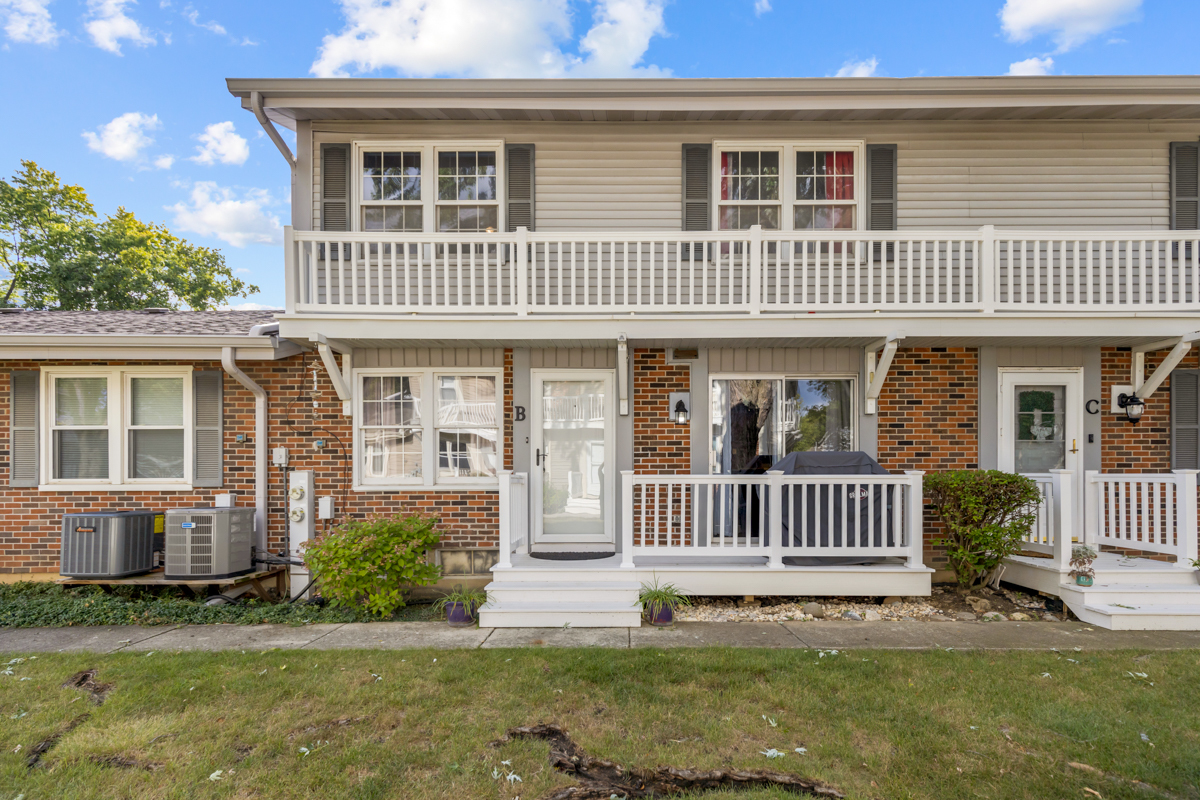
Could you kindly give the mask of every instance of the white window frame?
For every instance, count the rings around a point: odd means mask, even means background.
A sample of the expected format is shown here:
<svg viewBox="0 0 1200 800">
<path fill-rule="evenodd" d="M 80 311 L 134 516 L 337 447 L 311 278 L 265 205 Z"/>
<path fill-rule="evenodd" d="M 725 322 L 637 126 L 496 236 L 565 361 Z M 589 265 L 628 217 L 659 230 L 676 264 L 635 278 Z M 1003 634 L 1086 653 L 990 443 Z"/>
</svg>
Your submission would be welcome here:
<svg viewBox="0 0 1200 800">
<path fill-rule="evenodd" d="M 783 398 L 784 382 L 792 380 L 845 380 L 850 382 L 851 409 L 850 413 L 853 450 L 861 450 L 859 415 L 859 401 L 857 391 L 859 375 L 852 373 L 821 373 L 817 374 L 773 373 L 732 373 L 725 372 L 709 374 L 709 378 L 707 403 L 710 411 L 716 395 L 714 382 L 720 380 L 770 380 L 776 382 L 780 402 Z M 713 420 L 710 419 L 705 433 L 708 443 L 708 461 L 710 474 L 716 474 L 716 457 L 712 433 Z M 777 428 L 773 433 L 776 449 L 782 458 L 785 443 L 783 427 L 777 423 Z"/>
<path fill-rule="evenodd" d="M 432 486 L 447 491 L 482 489 L 494 490 L 498 484 L 498 478 L 438 478 L 438 428 L 436 419 L 437 401 L 437 378 L 443 376 L 492 377 L 496 379 L 497 460 L 498 472 L 503 470 L 507 451 L 504 418 L 504 372 L 502 368 L 446 367 L 433 368 L 373 367 L 352 370 L 355 399 L 353 406 L 353 489 L 360 492 L 429 490 Z M 363 474 L 363 460 L 365 453 L 362 436 L 363 406 L 362 378 L 373 376 L 402 376 L 419 379 L 421 388 L 422 474 L 419 478 L 399 479 L 368 479 Z"/>
<path fill-rule="evenodd" d="M 720 231 L 720 205 L 768 205 L 772 203 L 760 201 L 723 201 L 720 197 L 720 165 L 722 151 L 763 151 L 776 150 L 781 153 L 780 174 L 780 232 L 794 232 L 794 208 L 797 203 L 796 190 L 796 151 L 829 150 L 854 151 L 855 157 L 854 194 L 856 231 L 864 230 L 865 198 L 865 141 L 854 139 L 773 140 L 712 140 L 711 182 L 712 231 Z M 826 201 L 813 201 L 814 206 Z M 808 231 L 803 232 L 821 233 L 821 231 Z"/>
<path fill-rule="evenodd" d="M 392 151 L 422 152 L 421 201 L 424 233 L 438 233 L 436 219 L 437 205 L 482 205 L 476 201 L 437 201 L 437 152 L 445 150 L 495 150 L 497 155 L 496 196 L 498 232 L 506 230 L 505 140 L 433 140 L 422 138 L 353 141 L 352 146 L 352 193 L 354 208 L 351 221 L 351 231 L 362 232 L 362 210 L 364 205 L 416 205 L 411 201 L 371 201 L 363 199 L 362 160 L 363 152 Z M 392 236 L 403 236 L 404 232 L 385 232 Z"/>
<path fill-rule="evenodd" d="M 464 368 L 455 370 L 438 370 L 432 375 L 434 417 L 432 421 L 432 433 L 434 440 L 435 461 L 433 465 L 434 482 L 446 485 L 457 484 L 478 484 L 482 482 L 498 483 L 498 479 L 479 477 L 442 477 L 436 474 L 440 469 L 440 432 L 454 430 L 472 430 L 472 425 L 456 425 L 440 426 L 436 417 L 438 401 L 437 395 L 440 391 L 439 379 L 443 377 L 493 377 L 496 382 L 496 433 L 497 473 L 503 470 L 503 437 L 504 433 L 503 406 L 503 374 L 491 369 L 477 370 Z"/>
<path fill-rule="evenodd" d="M 192 490 L 194 426 L 192 372 L 192 366 L 134 367 L 95 367 L 46 368 L 42 370 L 41 396 L 42 418 L 46 420 L 41 437 L 40 489 L 65 491 L 146 490 Z M 58 479 L 53 477 L 53 438 L 55 414 L 55 378 L 107 377 L 108 406 L 107 429 L 109 433 L 109 480 L 84 479 L 80 480 Z M 129 479 L 129 438 L 131 411 L 131 381 L 133 377 L 180 378 L 183 385 L 184 477 L 180 479 Z"/>
</svg>

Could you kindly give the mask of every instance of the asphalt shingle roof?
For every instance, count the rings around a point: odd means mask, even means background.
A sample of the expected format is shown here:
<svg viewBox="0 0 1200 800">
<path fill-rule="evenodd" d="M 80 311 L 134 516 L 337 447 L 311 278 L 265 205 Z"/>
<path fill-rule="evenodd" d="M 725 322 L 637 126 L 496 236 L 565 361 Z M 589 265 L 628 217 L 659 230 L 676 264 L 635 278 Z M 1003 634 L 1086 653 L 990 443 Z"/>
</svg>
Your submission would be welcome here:
<svg viewBox="0 0 1200 800">
<path fill-rule="evenodd" d="M 0 313 L 0 335 L 125 335 L 140 336 L 167 335 L 194 336 L 225 336 L 248 335 L 251 326 L 275 321 L 275 312 L 270 310 L 186 311 L 174 311 L 163 313 L 150 313 L 143 311 L 50 311 L 29 310 L 17 313 Z"/>
</svg>

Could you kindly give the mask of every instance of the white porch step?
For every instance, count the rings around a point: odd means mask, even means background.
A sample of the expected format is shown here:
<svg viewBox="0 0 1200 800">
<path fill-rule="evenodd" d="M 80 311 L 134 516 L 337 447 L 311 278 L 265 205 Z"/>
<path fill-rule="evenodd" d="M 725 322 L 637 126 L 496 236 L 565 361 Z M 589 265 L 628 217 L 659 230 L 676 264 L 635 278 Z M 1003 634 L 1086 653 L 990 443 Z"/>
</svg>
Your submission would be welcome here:
<svg viewBox="0 0 1200 800">
<path fill-rule="evenodd" d="M 1154 584 L 1114 583 L 1084 587 L 1063 583 L 1060 588 L 1060 595 L 1063 601 L 1080 620 L 1104 628 L 1116 630 L 1200 630 L 1200 586 L 1193 575 L 1191 584 L 1174 583 Z"/>
<path fill-rule="evenodd" d="M 1083 587 L 1072 584 L 1066 584 L 1063 589 L 1063 595 L 1070 593 L 1081 595 L 1087 605 L 1098 605 L 1118 603 L 1135 606 L 1139 604 L 1193 604 L 1200 609 L 1200 585 L 1194 579 L 1190 584 L 1177 584 L 1097 583 L 1090 587 Z"/>
<path fill-rule="evenodd" d="M 1147 604 L 1130 608 L 1108 605 L 1098 606 L 1088 605 L 1078 609 L 1071 605 L 1072 610 L 1082 621 L 1101 627 L 1114 630 L 1200 630 L 1200 605 L 1186 604 Z"/>
<path fill-rule="evenodd" d="M 626 580 L 581 580 L 577 581 L 547 580 L 544 571 L 539 581 L 522 574 L 518 580 L 512 580 L 507 570 L 486 587 L 490 603 L 480 611 L 480 626 L 486 627 L 639 627 L 641 614 L 637 602 L 640 584 Z"/>
<path fill-rule="evenodd" d="M 618 604 L 628 601 L 631 606 L 637 601 L 640 583 L 625 581 L 530 581 L 494 581 L 486 587 L 490 597 L 501 602 L 554 602 L 558 601 Z"/>
</svg>

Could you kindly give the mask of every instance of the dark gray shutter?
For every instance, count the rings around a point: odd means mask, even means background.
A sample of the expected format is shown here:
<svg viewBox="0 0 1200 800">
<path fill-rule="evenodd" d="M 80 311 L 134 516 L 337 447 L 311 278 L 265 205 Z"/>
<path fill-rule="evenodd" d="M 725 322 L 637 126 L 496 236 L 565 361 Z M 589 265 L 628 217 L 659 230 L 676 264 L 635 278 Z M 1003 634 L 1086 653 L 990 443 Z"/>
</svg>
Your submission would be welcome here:
<svg viewBox="0 0 1200 800">
<path fill-rule="evenodd" d="M 10 373 L 10 461 L 9 486 L 36 487 L 39 483 L 39 399 L 40 373 L 36 371 L 15 371 Z"/>
<path fill-rule="evenodd" d="M 1196 142 L 1172 142 L 1170 146 L 1170 228 L 1174 230 L 1193 230 L 1200 229 L 1200 145 Z"/>
<path fill-rule="evenodd" d="M 215 488 L 223 486 L 223 373 L 217 370 L 193 371 L 194 460 L 193 473 L 193 487 Z"/>
<path fill-rule="evenodd" d="M 506 219 L 508 231 L 514 231 L 519 227 L 524 227 L 531 231 L 535 231 L 535 146 L 531 144 L 507 144 L 506 149 Z"/>
<path fill-rule="evenodd" d="M 1200 469 L 1200 370 L 1187 369 L 1187 370 L 1175 369 L 1170 377 L 1171 431 L 1171 469 Z"/>
<path fill-rule="evenodd" d="M 682 231 L 711 231 L 710 196 L 710 176 L 712 148 L 710 144 L 682 144 Z"/>
<path fill-rule="evenodd" d="M 872 144 L 866 146 L 866 160 L 867 212 L 866 229 L 872 231 L 897 231 L 897 144 Z"/>
<path fill-rule="evenodd" d="M 322 231 L 350 231 L 351 173 L 351 146 L 347 144 L 321 144 L 321 219 Z"/>
</svg>

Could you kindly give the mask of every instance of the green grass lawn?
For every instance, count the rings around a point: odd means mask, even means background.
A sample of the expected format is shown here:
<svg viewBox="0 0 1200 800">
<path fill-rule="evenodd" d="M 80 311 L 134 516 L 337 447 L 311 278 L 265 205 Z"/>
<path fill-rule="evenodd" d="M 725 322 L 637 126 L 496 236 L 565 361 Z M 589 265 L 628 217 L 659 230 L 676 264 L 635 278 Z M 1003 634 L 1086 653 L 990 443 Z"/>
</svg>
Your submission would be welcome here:
<svg viewBox="0 0 1200 800">
<path fill-rule="evenodd" d="M 1200 797 L 1200 655 L 1197 651 L 1044 653 L 849 651 L 821 656 L 815 651 L 722 650 L 534 650 L 396 651 L 50 654 L 9 665 L 13 674 L 0 674 L 0 800 L 58 798 L 495 798 L 532 800 L 572 781 L 548 769 L 546 744 L 522 740 L 493 750 L 486 745 L 511 726 L 558 721 L 590 755 L 629 765 L 766 768 L 820 778 L 854 798 L 1094 798 L 1085 787 L 1107 798 Z M 98 706 L 86 691 L 61 686 L 75 672 L 97 668 L 96 681 L 113 686 Z M 25 763 L 33 747 L 76 722 L 32 770 Z M 773 789 L 741 792 L 740 798 L 791 797 Z M 772 747 L 787 754 L 771 761 L 759 753 Z M 1086 763 L 1104 775 L 1067 765 Z"/>
</svg>

